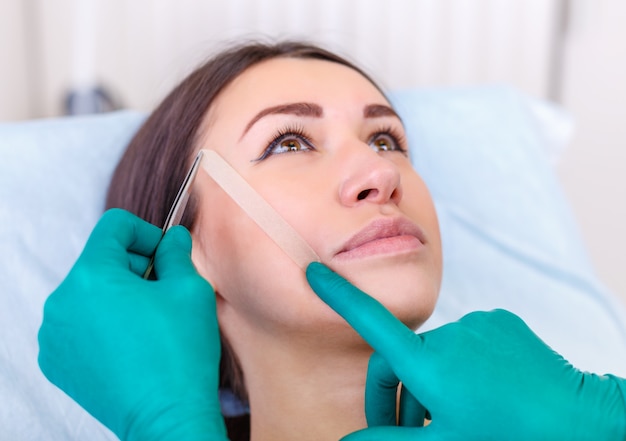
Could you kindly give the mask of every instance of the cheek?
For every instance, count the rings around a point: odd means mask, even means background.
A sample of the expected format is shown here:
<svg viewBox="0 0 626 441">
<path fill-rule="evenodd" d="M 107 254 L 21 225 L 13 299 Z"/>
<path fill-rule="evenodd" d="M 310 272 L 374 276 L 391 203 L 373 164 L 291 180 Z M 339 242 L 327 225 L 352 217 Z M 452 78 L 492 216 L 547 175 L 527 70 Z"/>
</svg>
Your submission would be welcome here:
<svg viewBox="0 0 626 441">
<path fill-rule="evenodd" d="M 209 281 L 218 294 L 240 291 L 236 285 L 237 279 L 236 274 L 247 274 L 249 269 L 242 267 L 245 262 L 245 240 L 246 236 L 253 244 L 255 239 L 247 232 L 248 224 L 241 218 L 239 207 L 205 174 L 197 176 L 198 200 L 198 213 L 192 234 L 194 243 L 192 257 L 199 273 Z"/>
<path fill-rule="evenodd" d="M 396 156 L 393 161 L 397 167 L 401 177 L 402 195 L 402 199 L 399 204 L 400 211 L 414 221 L 423 229 L 429 241 L 431 250 L 438 263 L 439 268 L 438 272 L 440 277 L 441 271 L 441 244 L 439 224 L 437 215 L 432 197 L 426 184 L 421 177 L 416 171 L 407 157 L 402 157 Z"/>
<path fill-rule="evenodd" d="M 403 176 L 404 194 L 403 199 L 400 205 L 401 210 L 421 227 L 427 236 L 430 247 L 438 263 L 439 269 L 441 266 L 441 241 L 439 223 L 433 200 L 429 191 L 426 185 L 419 175 L 413 171 Z M 438 272 L 441 273 L 441 268 Z"/>
<path fill-rule="evenodd" d="M 303 271 L 248 217 L 234 201 L 219 189 L 215 189 L 202 198 L 200 205 L 200 213 L 194 233 L 194 260 L 200 273 L 211 282 L 220 298 L 222 318 L 226 321 L 230 314 L 236 314 L 247 324 L 258 329 L 284 331 L 286 327 L 294 329 L 302 328 L 310 314 L 312 305 L 321 301 L 310 290 Z"/>
<path fill-rule="evenodd" d="M 415 174 L 409 179 L 405 202 L 406 206 L 405 213 L 417 222 L 426 234 L 428 252 L 419 270 L 422 274 L 418 276 L 420 280 L 417 285 L 421 293 L 421 308 L 429 313 L 425 318 L 430 316 L 438 298 L 442 276 L 442 250 L 439 223 L 433 200 L 427 187 L 420 177 Z M 414 328 L 422 323 L 411 323 Z"/>
<path fill-rule="evenodd" d="M 284 167 L 279 170 L 269 170 L 273 179 L 268 179 L 264 176 L 255 176 L 246 178 L 257 191 L 301 238 L 319 255 L 323 248 L 324 242 L 323 231 L 327 226 L 332 210 L 332 191 L 326 181 L 320 179 L 320 173 L 313 172 L 304 155 L 300 158 L 293 158 L 288 168 Z"/>
</svg>

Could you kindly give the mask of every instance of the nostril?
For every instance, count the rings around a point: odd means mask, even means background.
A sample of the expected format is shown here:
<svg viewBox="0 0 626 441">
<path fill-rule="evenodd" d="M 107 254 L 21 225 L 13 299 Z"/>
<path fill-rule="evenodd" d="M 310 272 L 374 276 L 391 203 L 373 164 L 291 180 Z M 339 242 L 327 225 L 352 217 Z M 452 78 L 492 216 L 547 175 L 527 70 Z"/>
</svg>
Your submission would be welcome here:
<svg viewBox="0 0 626 441">
<path fill-rule="evenodd" d="M 368 189 L 360 192 L 357 197 L 357 201 L 358 199 L 359 201 L 365 199 L 370 194 L 371 190 L 372 189 Z"/>
</svg>

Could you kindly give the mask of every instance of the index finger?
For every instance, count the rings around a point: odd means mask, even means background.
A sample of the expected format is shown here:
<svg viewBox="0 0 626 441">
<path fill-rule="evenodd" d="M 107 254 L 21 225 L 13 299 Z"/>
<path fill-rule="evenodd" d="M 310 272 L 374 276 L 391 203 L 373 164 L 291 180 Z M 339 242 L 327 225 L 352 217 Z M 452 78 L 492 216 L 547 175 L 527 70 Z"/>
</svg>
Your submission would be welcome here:
<svg viewBox="0 0 626 441">
<path fill-rule="evenodd" d="M 398 376 L 401 376 L 399 371 L 407 359 L 407 351 L 415 353 L 422 341 L 379 302 L 353 285 L 345 279 L 322 264 L 317 262 L 313 262 L 307 267 L 306 274 L 308 282 L 318 296 L 349 323 L 364 340 L 390 364 Z"/>
<path fill-rule="evenodd" d="M 106 252 L 110 251 L 116 254 L 121 250 L 125 253 L 129 251 L 144 256 L 150 256 L 155 249 L 161 238 L 161 230 L 157 227 L 149 223 L 129 212 L 122 209 L 115 208 L 106 211 L 95 226 L 89 238 L 85 247 L 84 254 L 90 255 L 94 253 L 98 256 L 106 257 Z"/>
</svg>

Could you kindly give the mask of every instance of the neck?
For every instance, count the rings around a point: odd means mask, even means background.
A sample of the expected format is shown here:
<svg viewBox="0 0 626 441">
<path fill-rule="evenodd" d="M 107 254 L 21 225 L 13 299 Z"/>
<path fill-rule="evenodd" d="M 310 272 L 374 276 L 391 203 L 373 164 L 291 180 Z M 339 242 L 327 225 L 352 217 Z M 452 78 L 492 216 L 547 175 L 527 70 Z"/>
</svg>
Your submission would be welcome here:
<svg viewBox="0 0 626 441">
<path fill-rule="evenodd" d="M 314 441 L 335 440 L 366 426 L 364 411 L 364 396 L 367 365 L 371 349 L 360 340 L 348 350 L 345 345 L 332 346 L 325 342 L 312 343 L 290 336 L 277 342 L 276 337 L 259 342 L 257 333 L 255 348 L 247 347 L 242 353 L 247 354 L 242 361 L 251 410 L 251 441 L 310 440 Z"/>
</svg>

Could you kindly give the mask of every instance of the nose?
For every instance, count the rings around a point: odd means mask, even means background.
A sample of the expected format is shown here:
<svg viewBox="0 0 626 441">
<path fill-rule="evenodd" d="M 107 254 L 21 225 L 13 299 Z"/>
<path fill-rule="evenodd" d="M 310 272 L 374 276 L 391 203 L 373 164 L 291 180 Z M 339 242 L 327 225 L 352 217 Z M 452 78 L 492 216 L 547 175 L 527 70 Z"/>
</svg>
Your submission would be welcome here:
<svg viewBox="0 0 626 441">
<path fill-rule="evenodd" d="M 399 203 L 402 197 L 401 176 L 397 166 L 393 162 L 367 147 L 367 154 L 363 150 L 358 154 L 353 154 L 346 160 L 343 178 L 339 190 L 339 198 L 343 205 L 350 206 L 365 202 L 378 204 Z"/>
</svg>

